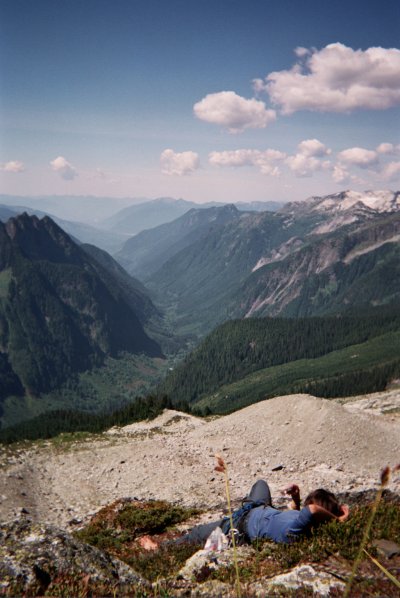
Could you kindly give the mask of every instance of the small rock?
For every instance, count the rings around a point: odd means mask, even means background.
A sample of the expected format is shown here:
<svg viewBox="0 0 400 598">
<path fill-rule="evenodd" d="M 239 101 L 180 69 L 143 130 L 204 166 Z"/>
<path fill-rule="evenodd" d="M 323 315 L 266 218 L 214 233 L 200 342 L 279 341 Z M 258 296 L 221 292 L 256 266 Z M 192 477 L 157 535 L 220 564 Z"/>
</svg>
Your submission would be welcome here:
<svg viewBox="0 0 400 598">
<path fill-rule="evenodd" d="M 400 555 L 400 546 L 394 542 L 389 540 L 383 539 L 378 539 L 373 544 L 376 548 L 378 552 L 383 556 L 390 559 L 394 556 Z"/>
</svg>

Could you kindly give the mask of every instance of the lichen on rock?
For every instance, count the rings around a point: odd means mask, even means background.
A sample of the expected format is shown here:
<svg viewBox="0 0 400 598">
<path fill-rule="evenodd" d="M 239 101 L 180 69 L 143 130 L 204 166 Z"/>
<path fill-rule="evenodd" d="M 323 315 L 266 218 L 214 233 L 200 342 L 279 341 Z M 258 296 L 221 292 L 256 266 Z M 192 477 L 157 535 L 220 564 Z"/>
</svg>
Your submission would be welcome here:
<svg viewBox="0 0 400 598">
<path fill-rule="evenodd" d="M 103 585 L 103 587 L 111 587 L 117 584 L 119 589 L 143 589 L 149 586 L 148 582 L 127 565 L 105 553 L 74 538 L 68 533 L 58 528 L 44 524 L 34 523 L 26 517 L 0 524 L 0 594 L 10 595 L 10 591 L 27 593 L 38 592 L 42 594 L 61 579 L 79 579 L 81 583 Z"/>
</svg>

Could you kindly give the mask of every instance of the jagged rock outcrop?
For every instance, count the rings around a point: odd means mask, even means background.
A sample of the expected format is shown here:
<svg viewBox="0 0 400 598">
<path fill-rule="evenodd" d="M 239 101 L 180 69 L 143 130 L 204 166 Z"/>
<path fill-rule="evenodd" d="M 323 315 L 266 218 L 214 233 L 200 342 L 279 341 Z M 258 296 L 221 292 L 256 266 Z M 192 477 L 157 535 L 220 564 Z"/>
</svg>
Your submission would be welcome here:
<svg viewBox="0 0 400 598">
<path fill-rule="evenodd" d="M 28 519 L 22 517 L 13 521 L 0 524 L 0 594 L 11 595 L 43 595 L 61 582 L 73 584 L 74 577 L 89 586 L 108 588 L 118 585 L 120 592 L 132 592 L 132 588 L 139 589 L 149 587 L 149 583 L 133 571 L 129 566 L 91 546 L 81 542 L 59 528 L 44 524 L 34 523 Z"/>
</svg>

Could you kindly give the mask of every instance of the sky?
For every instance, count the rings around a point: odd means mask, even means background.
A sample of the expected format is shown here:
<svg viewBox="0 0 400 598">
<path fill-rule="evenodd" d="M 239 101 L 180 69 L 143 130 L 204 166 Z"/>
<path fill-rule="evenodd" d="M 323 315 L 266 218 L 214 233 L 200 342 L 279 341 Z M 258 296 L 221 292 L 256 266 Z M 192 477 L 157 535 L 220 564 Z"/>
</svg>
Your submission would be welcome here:
<svg viewBox="0 0 400 598">
<path fill-rule="evenodd" d="M 351 189 L 400 189 L 400 3 L 396 0 L 301 0 L 0 0 L 0 193 L 16 195 L 94 195 L 110 197 L 175 197 L 198 202 L 289 201 Z"/>
</svg>

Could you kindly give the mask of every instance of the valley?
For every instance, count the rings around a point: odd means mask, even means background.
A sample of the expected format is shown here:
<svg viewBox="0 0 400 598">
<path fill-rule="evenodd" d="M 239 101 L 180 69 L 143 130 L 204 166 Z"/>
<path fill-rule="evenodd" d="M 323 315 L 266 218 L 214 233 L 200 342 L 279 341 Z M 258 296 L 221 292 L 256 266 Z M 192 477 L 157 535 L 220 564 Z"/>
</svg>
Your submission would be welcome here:
<svg viewBox="0 0 400 598">
<path fill-rule="evenodd" d="M 134 204 L 96 224 L 97 230 L 132 235 L 113 256 L 101 248 L 72 239 L 50 218 L 24 214 L 12 217 L 2 228 L 0 260 L 1 326 L 1 422 L 5 430 L 33 418 L 50 413 L 76 421 L 69 413 L 106 414 L 121 409 L 150 393 L 167 396 L 171 404 L 200 413 L 226 413 L 275 395 L 306 392 L 327 398 L 383 390 L 399 377 L 400 357 L 398 304 L 400 297 L 399 247 L 400 230 L 399 193 L 389 191 L 345 192 L 287 204 L 275 211 L 261 210 L 258 204 L 194 206 L 188 202 L 166 198 Z"/>
</svg>

